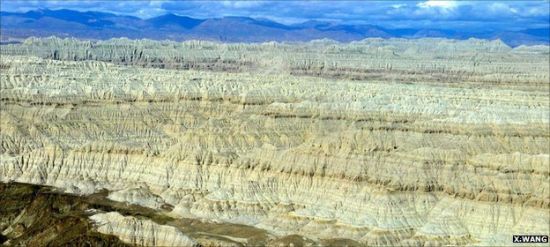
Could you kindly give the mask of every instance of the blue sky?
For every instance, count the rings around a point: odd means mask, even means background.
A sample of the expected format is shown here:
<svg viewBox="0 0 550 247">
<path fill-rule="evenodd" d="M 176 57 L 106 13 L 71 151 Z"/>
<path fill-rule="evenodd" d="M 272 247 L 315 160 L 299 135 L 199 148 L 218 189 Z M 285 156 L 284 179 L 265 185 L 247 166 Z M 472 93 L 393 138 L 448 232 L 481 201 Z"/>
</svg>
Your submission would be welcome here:
<svg viewBox="0 0 550 247">
<path fill-rule="evenodd" d="M 59 9 L 63 8 L 87 11 L 87 10 L 102 11 L 120 14 L 131 15 L 147 18 L 169 13 L 201 18 L 207 18 L 227 16 L 248 16 L 258 18 L 266 18 L 287 24 L 313 20 L 347 23 L 358 23 L 378 25 L 393 28 L 421 27 L 438 28 L 475 28 L 480 30 L 495 29 L 515 30 L 529 28 L 548 28 L 550 20 L 550 4 L 549 0 L 533 1 L 385 1 L 157 1 L 66 1 L 27 1 L 1 0 L 1 11 L 26 11 L 41 8 Z"/>
</svg>

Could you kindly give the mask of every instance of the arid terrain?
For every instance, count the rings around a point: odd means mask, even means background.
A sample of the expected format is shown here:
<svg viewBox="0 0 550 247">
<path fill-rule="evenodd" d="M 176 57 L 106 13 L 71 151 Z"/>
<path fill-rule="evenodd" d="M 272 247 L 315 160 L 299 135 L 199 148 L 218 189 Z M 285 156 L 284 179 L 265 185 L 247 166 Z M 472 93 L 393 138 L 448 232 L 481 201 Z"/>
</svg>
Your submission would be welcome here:
<svg viewBox="0 0 550 247">
<path fill-rule="evenodd" d="M 300 43 L 229 44 L 203 41 L 178 42 L 118 39 L 102 41 L 50 38 L 30 38 L 19 44 L 0 45 L 0 241 L 7 245 L 64 245 L 71 243 L 96 246 L 129 245 L 154 246 L 418 246 L 458 245 L 475 246 L 511 246 L 513 234 L 550 234 L 550 70 L 549 46 L 520 46 L 513 49 L 500 41 L 431 39 L 367 39 L 349 44 L 323 40 Z"/>
</svg>

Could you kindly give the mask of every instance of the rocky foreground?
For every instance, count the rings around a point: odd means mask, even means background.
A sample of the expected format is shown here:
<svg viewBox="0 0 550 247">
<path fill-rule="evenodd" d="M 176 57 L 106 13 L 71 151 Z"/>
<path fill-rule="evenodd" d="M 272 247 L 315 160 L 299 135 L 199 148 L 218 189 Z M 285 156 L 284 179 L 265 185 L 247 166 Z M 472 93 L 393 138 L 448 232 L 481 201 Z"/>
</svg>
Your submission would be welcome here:
<svg viewBox="0 0 550 247">
<path fill-rule="evenodd" d="M 13 206 L 0 210 L 0 240 L 8 244 L 67 243 L 66 225 L 73 221 L 83 230 L 79 240 L 100 244 L 181 246 L 204 245 L 358 245 L 393 246 L 469 245 L 512 246 L 512 234 L 549 234 L 550 216 L 550 141 L 549 48 L 544 46 L 510 48 L 501 43 L 475 40 L 459 41 L 433 39 L 409 40 L 368 40 L 347 44 L 324 41 L 305 43 L 226 44 L 192 41 L 185 43 L 119 40 L 97 42 L 53 39 L 29 39 L 21 44 L 1 46 L 0 178 L 2 182 L 0 203 Z M 10 191 L 25 191 L 28 201 L 15 203 Z M 46 234 L 34 229 L 38 226 L 53 229 Z M 46 188 L 56 193 L 36 194 Z"/>
</svg>

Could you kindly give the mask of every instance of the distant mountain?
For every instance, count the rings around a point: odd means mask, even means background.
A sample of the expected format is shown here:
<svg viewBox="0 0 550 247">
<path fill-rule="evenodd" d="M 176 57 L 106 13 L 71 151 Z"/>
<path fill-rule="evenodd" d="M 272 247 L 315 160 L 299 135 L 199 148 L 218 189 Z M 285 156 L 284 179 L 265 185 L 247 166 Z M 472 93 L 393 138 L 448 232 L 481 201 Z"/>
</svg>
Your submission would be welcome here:
<svg viewBox="0 0 550 247">
<path fill-rule="evenodd" d="M 48 36 L 73 37 L 89 39 L 105 39 L 119 37 L 180 40 L 195 39 L 217 40 L 227 42 L 299 41 L 307 41 L 315 39 L 329 39 L 346 42 L 372 37 L 390 38 L 394 37 L 411 38 L 438 37 L 458 39 L 478 38 L 487 39 L 500 39 L 512 46 L 540 44 L 549 44 L 550 40 L 549 28 L 519 30 L 517 31 L 498 31 L 483 33 L 474 33 L 469 30 L 451 30 L 414 28 L 398 29 L 390 29 L 374 25 L 347 25 L 313 20 L 302 23 L 290 25 L 281 24 L 271 20 L 246 17 L 231 16 L 220 18 L 199 19 L 172 14 L 168 14 L 148 19 L 141 19 L 137 17 L 90 11 L 85 12 L 63 9 L 59 10 L 39 9 L 22 13 L 0 12 L 1 42 L 21 39 L 32 36 Z"/>
<path fill-rule="evenodd" d="M 45 18 L 48 18 L 81 24 L 92 27 L 100 27 L 111 26 L 115 24 L 111 21 L 105 19 L 117 16 L 112 14 L 99 12 L 82 12 L 64 9 L 60 10 L 38 9 L 40 10 L 25 12 L 27 13 L 17 13 L 1 12 L 2 21 L 4 21 L 4 17 L 12 17 L 14 19 L 20 19 L 25 20 L 24 24 L 29 24 L 33 23 L 33 21 L 37 22 Z"/>
<path fill-rule="evenodd" d="M 154 18 L 148 19 L 147 22 L 151 24 L 153 27 L 162 28 L 181 27 L 187 29 L 191 29 L 204 22 L 204 20 L 196 19 L 188 17 L 175 15 L 173 14 L 167 14 L 165 15 L 159 16 Z"/>
</svg>

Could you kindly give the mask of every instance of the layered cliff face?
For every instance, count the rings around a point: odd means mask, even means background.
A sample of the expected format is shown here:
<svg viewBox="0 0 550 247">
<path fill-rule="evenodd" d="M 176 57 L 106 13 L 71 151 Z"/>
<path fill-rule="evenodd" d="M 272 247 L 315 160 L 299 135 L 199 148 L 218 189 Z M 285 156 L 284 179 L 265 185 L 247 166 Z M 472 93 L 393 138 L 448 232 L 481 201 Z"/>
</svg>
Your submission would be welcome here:
<svg viewBox="0 0 550 247">
<path fill-rule="evenodd" d="M 202 235 L 187 234 L 185 224 L 165 223 L 113 212 L 100 212 L 90 217 L 100 233 L 117 235 L 124 242 L 140 245 L 216 245 L 223 237 L 226 244 L 349 244 L 418 246 L 423 245 L 510 245 L 513 234 L 549 234 L 550 215 L 549 158 L 549 74 L 547 50 L 536 48 L 512 49 L 492 42 L 431 40 L 371 40 L 347 45 L 326 43 L 231 45 L 195 42 L 171 43 L 120 40 L 95 43 L 57 39 L 51 40 L 31 40 L 20 45 L 11 45 L 2 50 L 0 180 L 54 186 L 70 193 L 88 195 L 107 188 L 109 199 L 147 207 L 168 217 L 253 226 L 245 231 L 265 231 L 262 242 L 254 242 L 255 237 L 236 235 L 221 237 L 213 225 Z M 131 58 L 120 55 L 135 50 Z M 224 56 L 233 57 L 233 62 L 224 62 Z M 179 54 L 195 54 L 182 60 Z"/>
</svg>

